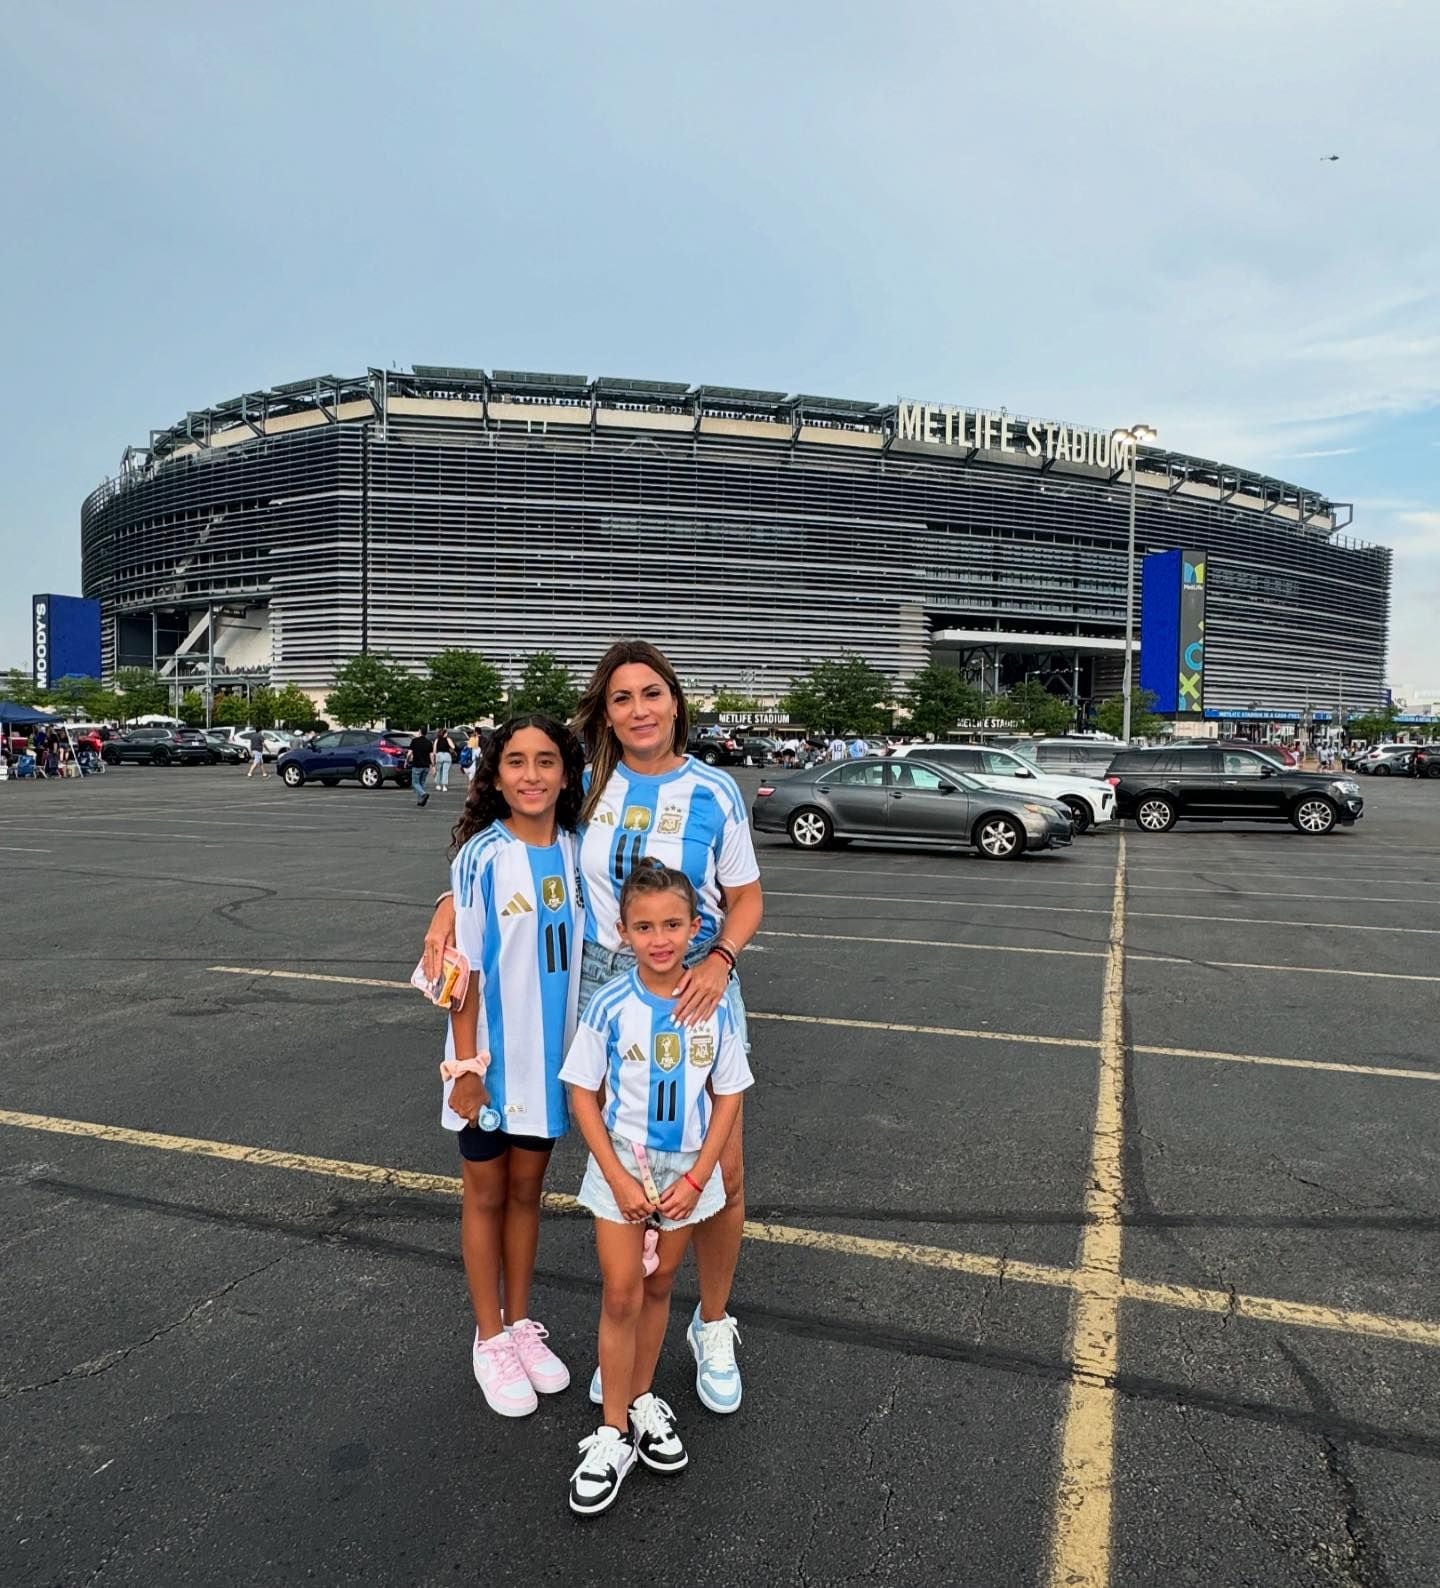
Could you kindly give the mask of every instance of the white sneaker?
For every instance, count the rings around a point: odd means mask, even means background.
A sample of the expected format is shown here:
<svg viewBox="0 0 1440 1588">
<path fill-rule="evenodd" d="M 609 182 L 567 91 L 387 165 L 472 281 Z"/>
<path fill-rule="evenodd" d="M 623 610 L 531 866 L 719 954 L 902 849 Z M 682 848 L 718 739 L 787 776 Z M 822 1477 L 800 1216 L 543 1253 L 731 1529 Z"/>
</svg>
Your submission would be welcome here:
<svg viewBox="0 0 1440 1588">
<path fill-rule="evenodd" d="M 519 1359 L 513 1342 L 507 1332 L 484 1342 L 480 1339 L 477 1328 L 472 1351 L 472 1364 L 475 1377 L 491 1409 L 501 1416 L 520 1417 L 534 1412 L 538 1405 L 536 1394 Z"/>
<path fill-rule="evenodd" d="M 600 1369 L 597 1365 L 591 1380 L 589 1391 L 589 1398 L 593 1404 L 603 1405 L 603 1389 Z"/>
<path fill-rule="evenodd" d="M 685 1335 L 697 1363 L 696 1389 L 701 1402 L 714 1413 L 729 1414 L 738 1409 L 742 1396 L 741 1376 L 735 1356 L 735 1347 L 739 1340 L 738 1323 L 729 1313 L 714 1322 L 702 1322 L 698 1305 Z"/>
<path fill-rule="evenodd" d="M 569 1490 L 569 1504 L 572 1511 L 584 1515 L 593 1515 L 604 1511 L 613 1503 L 625 1478 L 637 1459 L 632 1437 L 607 1424 L 602 1424 L 597 1431 L 578 1443 L 583 1458 L 572 1475 Z"/>
<path fill-rule="evenodd" d="M 688 1463 L 688 1455 L 678 1434 L 673 1413 L 669 1405 L 650 1391 L 632 1402 L 629 1411 L 630 1424 L 638 1459 L 654 1471 L 667 1473 L 682 1470 Z"/>
<path fill-rule="evenodd" d="M 523 1319 L 505 1328 L 524 1371 L 534 1390 L 541 1394 L 553 1394 L 565 1390 L 570 1382 L 570 1371 L 545 1343 L 549 1333 L 542 1324 L 530 1319 Z"/>
</svg>

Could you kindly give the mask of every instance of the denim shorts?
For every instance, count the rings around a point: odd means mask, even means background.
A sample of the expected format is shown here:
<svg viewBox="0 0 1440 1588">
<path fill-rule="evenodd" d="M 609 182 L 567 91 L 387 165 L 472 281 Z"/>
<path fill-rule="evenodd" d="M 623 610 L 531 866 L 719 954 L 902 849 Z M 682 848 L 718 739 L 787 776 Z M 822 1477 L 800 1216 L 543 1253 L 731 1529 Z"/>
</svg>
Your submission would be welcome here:
<svg viewBox="0 0 1440 1588">
<path fill-rule="evenodd" d="M 627 1223 L 594 1156 L 590 1155 L 577 1200 L 597 1218 L 618 1223 Z M 677 1222 L 659 1214 L 653 1215 L 653 1221 L 660 1229 L 671 1230 L 692 1226 L 709 1218 L 722 1209 L 726 1200 L 722 1173 L 718 1164 L 699 1197 L 690 1218 Z M 699 1153 L 666 1151 L 646 1148 L 646 1158 L 657 1187 L 663 1193 L 697 1162 Z M 611 1142 L 623 1167 L 639 1182 L 641 1175 L 630 1143 L 612 1133 Z"/>
<path fill-rule="evenodd" d="M 614 977 L 633 968 L 636 959 L 626 950 L 610 951 L 587 939 L 583 944 L 579 988 L 578 1008 L 582 1014 L 597 991 Z M 739 978 L 731 977 L 723 1000 L 730 1012 L 748 1055 L 751 1051 L 746 1011 Z M 685 955 L 686 966 L 692 966 L 707 956 L 710 945 L 708 941 L 692 947 Z"/>
</svg>

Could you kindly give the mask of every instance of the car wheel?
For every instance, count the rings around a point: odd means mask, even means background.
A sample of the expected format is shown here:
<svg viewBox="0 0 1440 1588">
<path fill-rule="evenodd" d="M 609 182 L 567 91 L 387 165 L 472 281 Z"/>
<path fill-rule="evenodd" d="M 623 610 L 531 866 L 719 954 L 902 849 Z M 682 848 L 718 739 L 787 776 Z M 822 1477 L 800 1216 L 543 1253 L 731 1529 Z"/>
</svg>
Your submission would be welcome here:
<svg viewBox="0 0 1440 1588">
<path fill-rule="evenodd" d="M 286 766 L 281 773 L 282 779 L 288 788 L 299 788 L 305 783 L 305 773 L 302 767 L 293 763 Z"/>
<path fill-rule="evenodd" d="M 1428 766 L 1426 772 L 1426 776 L 1433 778 L 1440 778 L 1440 761 L 1436 761 Z"/>
<path fill-rule="evenodd" d="M 1074 819 L 1074 831 L 1076 835 L 1083 835 L 1092 827 L 1093 819 L 1089 806 L 1082 798 L 1075 796 L 1062 798 L 1062 802 L 1070 810 Z"/>
<path fill-rule="evenodd" d="M 1025 840 L 1023 829 L 1013 819 L 1003 816 L 991 816 L 982 819 L 975 829 L 974 841 L 981 856 L 993 860 L 1006 860 L 1018 858 L 1024 852 Z"/>
<path fill-rule="evenodd" d="M 377 789 L 383 786 L 384 778 L 381 769 L 373 764 L 367 764 L 359 769 L 358 775 L 361 786 L 367 789 Z"/>
<path fill-rule="evenodd" d="M 205 764 L 212 766 L 218 764 L 220 757 L 214 750 L 207 752 L 205 760 Z"/>
<path fill-rule="evenodd" d="M 328 787 L 337 787 L 339 779 L 333 776 L 326 776 L 319 779 L 323 786 Z"/>
<path fill-rule="evenodd" d="M 1335 807 L 1330 800 L 1321 796 L 1306 797 L 1297 804 L 1292 816 L 1293 823 L 1298 830 L 1309 835 L 1319 836 L 1331 832 L 1336 825 L 1337 815 Z"/>
<path fill-rule="evenodd" d="M 1137 825 L 1145 832 L 1160 833 L 1170 830 L 1176 824 L 1177 812 L 1175 805 L 1167 798 L 1158 795 L 1146 797 L 1139 802 L 1136 812 Z"/>
<path fill-rule="evenodd" d="M 705 765 L 713 767 L 719 764 L 720 760 L 720 755 L 718 751 L 713 748 L 707 748 L 701 752 L 700 758 Z"/>
<path fill-rule="evenodd" d="M 107 751 L 102 753 L 102 760 L 109 766 L 119 766 L 121 758 L 118 752 L 111 752 Z"/>
<path fill-rule="evenodd" d="M 170 761 L 169 751 L 160 746 L 154 750 L 151 758 L 152 764 L 158 767 L 168 765 Z"/>
<path fill-rule="evenodd" d="M 806 807 L 794 813 L 787 824 L 787 831 L 791 841 L 798 848 L 813 850 L 825 848 L 833 841 L 834 831 L 833 823 L 826 813 L 813 807 Z"/>
</svg>

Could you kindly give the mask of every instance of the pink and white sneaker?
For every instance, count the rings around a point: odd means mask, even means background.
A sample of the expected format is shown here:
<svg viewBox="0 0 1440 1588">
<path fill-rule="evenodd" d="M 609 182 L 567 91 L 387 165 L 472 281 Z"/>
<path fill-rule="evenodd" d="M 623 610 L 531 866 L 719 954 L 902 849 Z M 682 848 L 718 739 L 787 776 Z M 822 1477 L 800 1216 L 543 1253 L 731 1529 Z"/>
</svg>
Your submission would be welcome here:
<svg viewBox="0 0 1440 1588">
<path fill-rule="evenodd" d="M 507 1327 L 506 1332 L 530 1385 L 540 1394 L 556 1394 L 567 1388 L 570 1382 L 570 1371 L 545 1343 L 549 1332 L 536 1320 L 523 1319 Z"/>
<path fill-rule="evenodd" d="M 515 1344 L 508 1332 L 487 1340 L 481 1340 L 477 1328 L 472 1351 L 472 1364 L 475 1377 L 490 1408 L 501 1416 L 520 1417 L 534 1412 L 538 1405 L 536 1394 L 517 1353 Z"/>
</svg>

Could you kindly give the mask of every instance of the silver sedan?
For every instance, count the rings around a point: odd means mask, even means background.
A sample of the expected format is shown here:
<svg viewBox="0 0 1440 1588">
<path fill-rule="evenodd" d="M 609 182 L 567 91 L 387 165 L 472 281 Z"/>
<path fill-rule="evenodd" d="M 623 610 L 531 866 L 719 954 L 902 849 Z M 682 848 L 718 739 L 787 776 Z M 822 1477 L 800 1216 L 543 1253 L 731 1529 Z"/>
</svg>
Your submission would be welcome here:
<svg viewBox="0 0 1440 1588">
<path fill-rule="evenodd" d="M 917 759 L 866 758 L 825 765 L 761 784 L 751 810 L 756 831 L 786 834 L 801 849 L 817 849 L 853 839 L 871 842 L 974 847 L 982 857 L 995 860 L 1015 859 L 1025 852 L 1070 844 L 1073 832 L 1071 812 L 1057 800 L 990 789 L 962 773 Z"/>
</svg>

